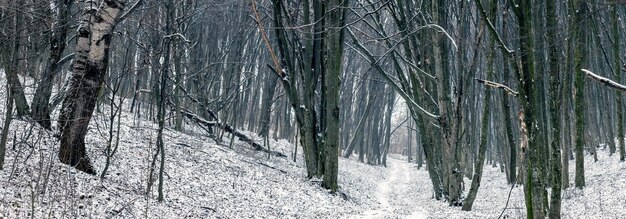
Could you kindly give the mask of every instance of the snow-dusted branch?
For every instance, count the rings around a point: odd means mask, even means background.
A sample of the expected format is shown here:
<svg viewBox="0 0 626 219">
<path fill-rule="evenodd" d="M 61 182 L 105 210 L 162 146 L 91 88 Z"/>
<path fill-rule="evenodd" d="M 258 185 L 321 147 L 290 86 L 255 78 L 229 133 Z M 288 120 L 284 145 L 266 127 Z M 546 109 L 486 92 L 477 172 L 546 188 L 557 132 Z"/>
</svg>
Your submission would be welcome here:
<svg viewBox="0 0 626 219">
<path fill-rule="evenodd" d="M 180 38 L 187 43 L 193 43 L 185 37 L 185 36 L 180 33 L 175 33 L 173 34 L 167 35 L 163 37 L 165 39 L 174 37 L 178 37 Z"/>
<path fill-rule="evenodd" d="M 480 13 L 484 20 L 487 25 L 488 29 L 490 30 L 497 40 L 503 50 L 508 54 L 512 54 L 514 52 L 506 46 L 506 44 L 497 32 L 493 24 L 489 19 L 483 6 L 480 0 L 476 0 L 476 2 L 479 8 Z"/>
<path fill-rule="evenodd" d="M 512 96 L 516 96 L 520 93 L 517 92 L 505 85 L 494 82 L 481 79 L 475 78 L 476 81 L 490 87 L 502 89 Z"/>
<path fill-rule="evenodd" d="M 607 86 L 618 90 L 622 92 L 626 92 L 626 85 L 623 85 L 616 82 L 612 80 L 598 75 L 594 73 L 589 70 L 585 69 L 581 69 L 586 75 L 588 77 L 592 79 L 602 83 Z"/>
<path fill-rule="evenodd" d="M 135 11 L 143 2 L 143 0 L 137 0 L 129 9 L 124 12 L 125 13 L 121 15 L 119 19 L 122 20 L 126 18 L 130 13 L 131 15 L 131 12 Z"/>
</svg>

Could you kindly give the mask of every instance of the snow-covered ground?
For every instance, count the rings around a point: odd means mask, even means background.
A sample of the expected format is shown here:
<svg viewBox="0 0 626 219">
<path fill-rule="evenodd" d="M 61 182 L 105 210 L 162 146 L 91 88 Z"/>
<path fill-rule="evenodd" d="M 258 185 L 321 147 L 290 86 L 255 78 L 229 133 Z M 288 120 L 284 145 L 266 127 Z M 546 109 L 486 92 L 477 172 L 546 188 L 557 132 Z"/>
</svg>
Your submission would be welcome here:
<svg viewBox="0 0 626 219">
<path fill-rule="evenodd" d="M 219 145 L 209 138 L 170 131 L 165 131 L 166 143 L 165 201 L 161 203 L 156 202 L 156 183 L 150 196 L 145 196 L 150 160 L 154 152 L 155 127 L 147 124 L 137 127 L 122 125 L 123 136 L 116 156 L 105 179 L 80 173 L 58 162 L 56 155 L 58 142 L 48 133 L 21 121 L 15 121 L 11 129 L 17 132 L 15 144 L 11 138 L 4 171 L 0 171 L 0 216 L 11 218 L 28 218 L 33 211 L 36 218 L 113 218 L 247 218 L 254 217 L 299 218 L 307 217 L 326 218 L 359 213 L 372 203 L 363 189 L 375 185 L 360 185 L 360 180 L 341 180 L 349 201 L 338 195 L 330 194 L 319 186 L 319 182 L 305 178 L 302 162 L 293 163 L 290 158 L 267 158 L 265 153 L 249 150 L 247 144 L 236 142 L 232 149 L 226 145 Z M 105 142 L 96 129 L 92 129 L 87 140 L 88 152 L 97 170 L 103 170 L 105 157 L 103 153 Z M 285 141 L 273 142 L 273 149 L 289 154 L 291 147 Z M 342 166 L 359 172 L 359 169 L 372 169 L 366 165 L 353 162 L 342 162 Z"/>
<path fill-rule="evenodd" d="M 341 195 L 334 195 L 319 186 L 319 180 L 307 180 L 301 156 L 296 163 L 289 158 L 272 157 L 268 159 L 265 153 L 251 150 L 249 145 L 236 141 L 231 149 L 227 135 L 219 145 L 214 140 L 194 131 L 183 133 L 165 129 L 166 157 L 165 184 L 165 202 L 156 202 L 156 183 L 151 194 L 145 195 L 150 162 L 155 151 L 156 125 L 125 112 L 122 117 L 120 146 L 105 179 L 81 173 L 57 161 L 58 142 L 53 135 L 27 122 L 16 120 L 12 124 L 4 169 L 0 173 L 0 218 L 93 218 L 497 218 L 503 210 L 511 187 L 506 183 L 504 174 L 487 164 L 480 189 L 472 211 L 464 212 L 458 207 L 450 207 L 444 202 L 432 199 L 432 190 L 427 171 L 407 162 L 399 155 L 390 155 L 388 167 L 372 166 L 349 159 L 340 158 L 340 173 L 339 180 Z M 599 161 L 594 163 L 590 156 L 586 156 L 586 172 L 587 186 L 584 190 L 568 189 L 563 194 L 563 218 L 626 218 L 626 164 L 619 161 L 618 155 L 608 156 L 607 151 L 599 150 Z M 94 117 L 87 139 L 87 149 L 95 168 L 100 172 L 103 168 L 105 159 L 104 152 L 108 131 L 106 117 L 109 108 L 103 107 L 103 112 Z M 509 204 L 503 214 L 503 218 L 524 218 L 525 212 L 522 187 L 514 187 L 511 193 Z M 283 140 L 271 141 L 272 149 L 290 155 L 294 146 Z M 4 102 L 5 90 L 0 88 L 0 101 Z M 464 188 L 469 189 L 470 181 L 466 179 Z M 5 106 L 1 106 L 0 115 L 4 115 Z M 572 161 L 570 180 L 574 178 Z"/>
</svg>

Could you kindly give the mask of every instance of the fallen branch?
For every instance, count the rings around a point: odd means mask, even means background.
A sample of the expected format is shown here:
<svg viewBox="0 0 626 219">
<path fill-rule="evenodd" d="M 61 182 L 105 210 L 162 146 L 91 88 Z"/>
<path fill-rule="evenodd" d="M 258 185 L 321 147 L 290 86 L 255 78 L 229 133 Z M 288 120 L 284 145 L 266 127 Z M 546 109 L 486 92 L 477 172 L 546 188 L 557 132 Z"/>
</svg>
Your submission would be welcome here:
<svg viewBox="0 0 626 219">
<path fill-rule="evenodd" d="M 217 212 L 214 208 L 202 206 L 200 206 L 200 208 L 208 210 L 215 212 Z"/>
<path fill-rule="evenodd" d="M 250 164 L 257 165 L 257 164 L 268 168 L 276 170 L 284 174 L 286 174 L 288 173 L 284 170 L 278 169 L 277 167 L 273 167 L 269 165 L 258 161 L 255 163 L 245 160 L 241 160 L 243 161 Z"/>
<path fill-rule="evenodd" d="M 230 125 L 213 121 L 208 121 L 190 112 L 186 111 L 181 111 L 183 116 L 207 128 L 211 128 L 216 126 L 223 129 L 223 130 L 232 134 L 238 138 L 238 139 L 251 145 L 255 150 L 259 151 L 263 151 L 269 153 L 274 156 L 283 157 L 288 157 L 280 152 L 274 151 L 270 151 L 254 141 L 253 139 L 244 134 L 230 126 Z"/>
<path fill-rule="evenodd" d="M 517 92 L 505 85 L 490 81 L 475 78 L 476 81 L 490 87 L 502 89 L 512 96 L 516 96 L 520 93 Z"/>
<path fill-rule="evenodd" d="M 618 83 L 612 80 L 598 75 L 586 69 L 581 69 L 586 75 L 588 77 L 592 79 L 602 83 L 607 86 L 618 90 L 622 92 L 626 92 L 626 86 Z"/>
</svg>

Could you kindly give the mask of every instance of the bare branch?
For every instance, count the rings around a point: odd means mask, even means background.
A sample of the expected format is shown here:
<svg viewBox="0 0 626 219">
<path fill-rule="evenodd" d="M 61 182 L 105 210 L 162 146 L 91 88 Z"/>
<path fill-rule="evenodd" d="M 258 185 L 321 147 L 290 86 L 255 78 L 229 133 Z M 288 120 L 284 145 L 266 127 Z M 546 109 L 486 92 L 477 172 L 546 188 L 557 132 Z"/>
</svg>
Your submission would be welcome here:
<svg viewBox="0 0 626 219">
<path fill-rule="evenodd" d="M 191 44 L 192 42 L 185 37 L 185 36 L 180 33 L 175 33 L 173 34 L 167 35 L 163 37 L 165 39 L 174 37 L 178 37 L 180 38 L 187 43 Z"/>
<path fill-rule="evenodd" d="M 613 88 L 622 92 L 626 92 L 626 85 L 623 85 L 616 82 L 612 80 L 598 75 L 586 69 L 581 69 L 586 75 L 588 77 L 592 79 L 602 83 L 607 86 Z"/>
<path fill-rule="evenodd" d="M 507 86 L 502 84 L 486 80 L 475 78 L 476 81 L 490 87 L 502 89 L 512 96 L 517 96 L 519 93 L 515 91 Z"/>
<path fill-rule="evenodd" d="M 121 15 L 119 19 L 122 20 L 124 19 L 135 10 L 143 3 L 143 0 L 137 0 L 129 9 L 125 11 L 125 13 Z"/>
<path fill-rule="evenodd" d="M 285 79 L 286 75 L 283 71 L 280 64 L 279 59 L 274 50 L 268 38 L 260 18 L 256 5 L 256 0 L 251 0 L 251 6 L 254 14 L 254 18 L 257 24 L 263 40 L 264 41 L 269 52 L 273 62 L 275 66 L 275 71 L 281 79 Z"/>
<path fill-rule="evenodd" d="M 390 75 L 384 69 L 380 64 L 374 57 L 371 52 L 364 47 L 357 39 L 352 31 L 348 28 L 347 32 L 351 39 L 354 46 L 355 51 L 363 57 L 367 59 L 370 63 L 380 74 L 388 83 L 407 103 L 408 107 L 414 107 L 419 113 L 423 115 L 427 118 L 435 121 L 439 119 L 439 116 L 430 112 L 422 107 L 418 104 L 403 90 L 401 85 L 397 84 Z"/>
<path fill-rule="evenodd" d="M 512 54 L 514 52 L 508 48 L 500 36 L 497 32 L 493 24 L 489 19 L 487 16 L 486 12 L 480 0 L 476 0 L 476 2 L 479 8 L 480 13 L 484 20 L 487 25 L 488 29 L 490 30 L 497 40 L 503 50 L 508 54 Z"/>
</svg>

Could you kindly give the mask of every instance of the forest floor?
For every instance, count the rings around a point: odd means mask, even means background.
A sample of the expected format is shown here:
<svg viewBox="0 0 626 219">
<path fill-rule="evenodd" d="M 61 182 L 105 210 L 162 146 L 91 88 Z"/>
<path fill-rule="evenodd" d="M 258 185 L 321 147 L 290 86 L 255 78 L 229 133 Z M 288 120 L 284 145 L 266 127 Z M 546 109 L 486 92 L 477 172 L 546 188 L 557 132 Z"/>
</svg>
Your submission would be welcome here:
<svg viewBox="0 0 626 219">
<path fill-rule="evenodd" d="M 293 145 L 284 140 L 271 141 L 271 148 L 290 157 L 268 157 L 266 153 L 252 150 L 250 146 L 236 139 L 231 145 L 229 136 L 225 135 L 221 142 L 216 142 L 188 123 L 184 133 L 166 129 L 164 134 L 166 149 L 164 188 L 165 201 L 156 202 L 156 186 L 149 192 L 145 191 L 152 158 L 155 152 L 156 124 L 145 118 L 148 113 L 135 114 L 123 111 L 119 147 L 105 179 L 77 172 L 72 168 L 57 161 L 58 143 L 54 131 L 45 131 L 28 121 L 14 120 L 11 126 L 4 170 L 0 171 L 0 218 L 390 218 L 497 218 L 501 213 L 504 218 L 525 218 L 525 212 L 522 187 L 508 185 L 500 168 L 486 163 L 482 182 L 472 211 L 465 212 L 432 198 L 432 187 L 426 168 L 418 169 L 415 163 L 409 163 L 400 155 L 389 155 L 387 167 L 367 165 L 352 159 L 340 159 L 339 180 L 340 194 L 332 194 L 321 188 L 319 179 L 307 179 L 300 152 L 295 163 L 292 159 Z M 607 151 L 599 148 L 598 161 L 594 163 L 592 155 L 585 155 L 586 186 L 584 190 L 566 189 L 563 195 L 563 218 L 626 218 L 626 164 L 619 161 L 619 155 L 608 156 Z M 86 141 L 88 153 L 96 169 L 101 173 L 106 159 L 103 152 L 109 135 L 108 108 L 104 104 L 92 119 Z M 574 183 L 573 160 L 570 164 L 570 183 Z M 470 186 L 470 180 L 465 177 L 465 195 Z M 5 99 L 5 90 L 0 88 L 0 101 Z M 0 107 L 0 114 L 4 116 L 4 107 Z M 0 117 L 0 125 L 5 119 Z"/>
<path fill-rule="evenodd" d="M 10 144 L 4 171 L 0 171 L 0 218 L 28 218 L 33 212 L 36 218 L 497 218 L 502 212 L 503 218 L 525 218 L 522 187 L 510 188 L 499 168 L 486 164 L 482 184 L 472 211 L 465 212 L 432 198 L 432 188 L 426 169 L 417 170 L 416 164 L 407 162 L 400 155 L 390 155 L 387 167 L 366 165 L 353 159 L 340 159 L 340 190 L 346 197 L 331 194 L 320 187 L 318 179 L 306 180 L 301 159 L 294 163 L 290 158 L 267 158 L 266 154 L 247 149 L 247 145 L 237 141 L 231 149 L 227 143 L 217 144 L 206 138 L 166 130 L 167 157 L 165 185 L 165 202 L 156 202 L 156 188 L 146 197 L 145 190 L 147 171 L 152 153 L 150 143 L 155 139 L 150 128 L 132 130 L 125 128 L 121 147 L 107 177 L 103 181 L 95 176 L 78 173 L 69 167 L 58 163 L 55 156 L 58 142 L 45 132 L 22 121 L 16 121 L 13 127 L 17 141 Z M 564 191 L 563 218 L 591 218 L 622 217 L 626 215 L 622 206 L 626 205 L 625 165 L 618 161 L 618 156 L 608 156 L 602 150 L 597 163 L 587 156 L 587 186 L 585 190 L 569 189 Z M 102 170 L 103 160 L 101 149 L 104 144 L 94 129 L 89 138 L 89 152 L 97 169 Z M 274 149 L 288 154 L 292 145 L 283 140 L 271 142 Z M 509 191 L 512 191 L 508 205 L 504 211 Z M 470 182 L 465 178 L 466 193 Z M 33 138 L 34 134 L 45 137 Z"/>
<path fill-rule="evenodd" d="M 388 161 L 387 170 L 385 174 L 385 178 L 378 185 L 374 193 L 376 198 L 380 205 L 375 208 L 369 209 L 358 215 L 350 217 L 355 218 L 393 218 L 402 215 L 407 217 L 416 219 L 427 218 L 426 212 L 421 205 L 415 205 L 415 200 L 422 198 L 428 199 L 428 193 L 420 194 L 412 188 L 422 183 L 420 179 L 416 176 L 417 170 L 415 165 L 395 158 L 390 158 Z"/>
<path fill-rule="evenodd" d="M 406 158 L 398 155 L 391 155 L 388 161 L 388 170 L 381 174 L 383 179 L 379 182 L 375 194 L 377 204 L 373 205 L 367 210 L 357 215 L 348 216 L 348 218 L 405 218 L 409 219 L 430 218 L 499 218 L 525 218 L 526 213 L 522 186 L 511 186 L 507 184 L 504 174 L 498 166 L 485 164 L 483 178 L 472 211 L 461 211 L 460 207 L 449 207 L 445 202 L 433 200 L 432 185 L 426 169 L 417 170 L 416 164 L 406 162 Z M 586 186 L 584 190 L 573 188 L 574 170 L 574 161 L 570 160 L 570 188 L 563 191 L 562 218 L 626 218 L 626 212 L 626 191 L 626 163 L 619 161 L 619 154 L 608 156 L 608 149 L 598 148 L 598 160 L 596 163 L 592 155 L 585 156 Z M 469 191 L 471 183 L 470 178 L 464 178 L 465 194 Z"/>
</svg>

